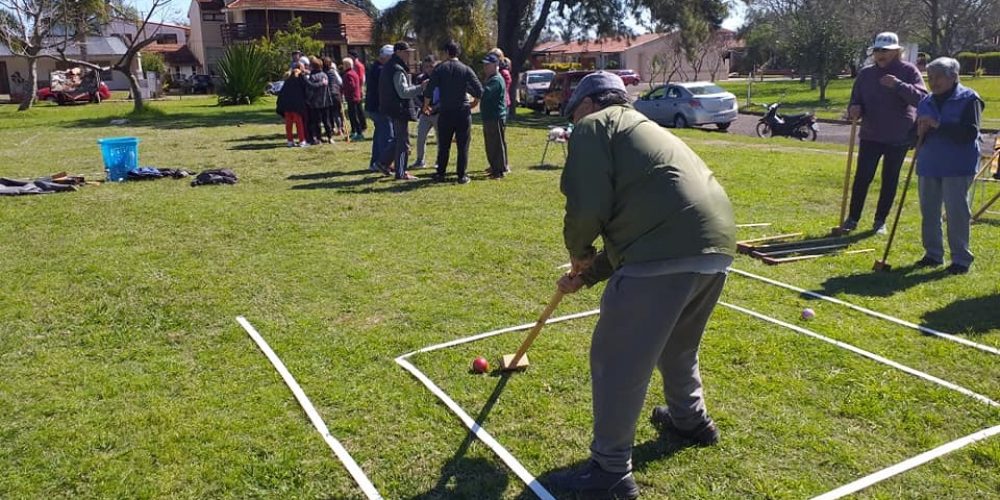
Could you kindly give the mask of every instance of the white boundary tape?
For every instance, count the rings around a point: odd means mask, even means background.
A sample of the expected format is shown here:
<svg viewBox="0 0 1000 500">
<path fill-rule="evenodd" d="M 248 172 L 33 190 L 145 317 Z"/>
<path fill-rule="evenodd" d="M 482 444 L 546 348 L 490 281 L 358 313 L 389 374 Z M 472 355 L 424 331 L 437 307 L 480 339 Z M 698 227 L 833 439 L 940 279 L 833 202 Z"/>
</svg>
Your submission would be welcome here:
<svg viewBox="0 0 1000 500">
<path fill-rule="evenodd" d="M 493 450 L 502 461 L 537 495 L 544 500 L 553 499 L 551 495 L 521 463 L 439 387 L 407 359 L 414 355 L 472 342 L 501 334 L 530 329 L 535 323 L 526 324 L 495 330 L 422 348 L 397 357 L 394 361 L 414 376 L 449 408 L 476 437 Z M 720 301 L 720 305 L 784 327 L 833 345 L 973 398 L 993 407 L 1000 407 L 1000 403 L 963 387 L 848 344 L 824 336 L 793 324 L 782 321 L 742 307 Z M 928 462 L 950 452 L 991 436 L 1000 432 L 1000 425 L 962 438 L 821 495 L 813 500 L 832 500 L 860 490 Z M 571 320 L 598 314 L 600 309 L 588 311 L 549 319 L 546 324 Z M 748 274 L 732 269 L 739 274 Z"/>
<path fill-rule="evenodd" d="M 396 358 L 395 362 L 408 371 L 421 382 L 451 410 L 474 435 L 491 449 L 538 497 L 544 500 L 556 500 L 541 484 L 511 453 L 496 440 L 453 400 L 424 374 L 407 360 L 404 355 Z"/>
<path fill-rule="evenodd" d="M 812 500 L 835 500 L 859 491 L 877 483 L 912 469 L 957 450 L 1000 433 L 1000 426 L 995 426 L 977 432 L 953 441 L 896 464 L 816 497 Z"/>
<path fill-rule="evenodd" d="M 847 307 L 871 316 L 885 320 L 954 342 L 996 355 L 1000 355 L 1000 349 L 971 341 L 964 338 L 942 332 L 863 307 L 839 299 L 814 292 L 792 285 L 744 271 L 731 267 L 728 271 L 739 275 L 798 292 L 798 293 Z"/>
<path fill-rule="evenodd" d="M 791 329 L 797 332 L 847 350 L 862 356 L 947 388 L 978 400 L 991 406 L 1000 408 L 1000 404 L 989 398 L 958 385 L 931 375 L 846 343 L 832 339 L 802 327 L 732 304 L 721 301 L 718 304 L 771 323 Z"/>
<path fill-rule="evenodd" d="M 369 499 L 374 500 L 381 500 L 382 497 L 368 478 L 344 447 L 330 433 L 325 423 L 309 399 L 283 363 L 253 326 L 242 315 L 235 319 L 256 343 L 281 376 L 293 393 L 296 399 L 305 412 L 311 422 Z"/>
</svg>

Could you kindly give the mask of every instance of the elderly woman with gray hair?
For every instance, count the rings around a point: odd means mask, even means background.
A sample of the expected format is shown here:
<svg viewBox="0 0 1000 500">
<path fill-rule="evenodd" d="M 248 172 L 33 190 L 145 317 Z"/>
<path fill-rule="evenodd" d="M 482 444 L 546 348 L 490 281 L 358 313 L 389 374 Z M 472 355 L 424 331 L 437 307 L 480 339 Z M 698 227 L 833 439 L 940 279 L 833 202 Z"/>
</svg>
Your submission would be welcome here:
<svg viewBox="0 0 1000 500">
<path fill-rule="evenodd" d="M 959 83 L 959 64 L 955 59 L 943 57 L 933 60 L 927 67 L 929 85 L 932 93 L 919 102 L 917 113 L 917 126 L 922 145 L 917 153 L 918 188 L 922 219 L 922 241 L 925 253 L 922 259 L 916 263 L 916 267 L 934 267 L 942 265 L 944 256 L 941 224 L 942 204 L 947 216 L 947 234 L 952 264 L 947 269 L 950 274 L 966 274 L 974 259 L 969 247 L 971 210 L 968 194 L 976 172 L 980 156 L 979 133 L 984 102 L 977 93 Z"/>
</svg>

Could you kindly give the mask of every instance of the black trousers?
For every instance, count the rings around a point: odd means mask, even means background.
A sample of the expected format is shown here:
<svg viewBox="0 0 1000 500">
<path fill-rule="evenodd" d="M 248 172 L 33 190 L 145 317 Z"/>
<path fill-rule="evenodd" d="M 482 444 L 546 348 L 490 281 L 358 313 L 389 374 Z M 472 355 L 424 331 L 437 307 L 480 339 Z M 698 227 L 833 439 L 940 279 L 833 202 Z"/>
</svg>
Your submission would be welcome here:
<svg viewBox="0 0 1000 500">
<path fill-rule="evenodd" d="M 321 137 L 321 124 L 324 113 L 322 108 L 308 108 L 307 125 L 307 140 L 310 142 L 318 142 Z"/>
<path fill-rule="evenodd" d="M 354 102 L 348 101 L 347 105 L 348 115 L 351 125 L 351 133 L 360 134 L 365 130 L 364 123 L 364 117 L 362 109 L 362 102 Z"/>
<path fill-rule="evenodd" d="M 439 115 L 438 128 L 439 137 L 438 138 L 437 173 L 443 177 L 446 172 L 453 136 L 458 145 L 457 159 L 457 174 L 459 178 L 466 176 L 471 135 L 471 112 L 468 108 L 460 110 L 442 110 Z"/>
<path fill-rule="evenodd" d="M 330 120 L 334 128 L 343 130 L 343 103 L 341 97 L 333 97 L 333 105 L 328 109 L 330 114 Z"/>
<path fill-rule="evenodd" d="M 883 222 L 887 220 L 896 194 L 901 168 L 908 150 L 908 145 L 892 145 L 871 141 L 862 140 L 860 144 L 850 206 L 849 219 L 859 221 L 863 210 L 869 188 L 874 178 L 879 160 L 882 159 L 881 187 L 874 220 Z"/>
<path fill-rule="evenodd" d="M 321 124 L 323 125 L 323 131 L 325 136 L 329 138 L 333 137 L 332 107 L 325 107 L 318 110 L 320 117 Z"/>
</svg>

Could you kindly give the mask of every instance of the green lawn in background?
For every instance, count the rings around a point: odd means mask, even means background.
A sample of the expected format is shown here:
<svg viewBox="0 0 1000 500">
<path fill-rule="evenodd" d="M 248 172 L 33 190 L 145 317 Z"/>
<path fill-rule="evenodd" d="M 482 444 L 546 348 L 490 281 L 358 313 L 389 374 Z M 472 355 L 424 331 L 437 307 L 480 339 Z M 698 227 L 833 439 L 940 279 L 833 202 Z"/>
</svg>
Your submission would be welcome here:
<svg viewBox="0 0 1000 500">
<path fill-rule="evenodd" d="M 460 422 L 392 359 L 420 347 L 533 320 L 551 295 L 562 262 L 560 167 L 539 165 L 548 126 L 560 120 L 525 113 L 507 129 L 513 173 L 503 181 L 486 181 L 480 127 L 474 127 L 470 185 L 430 184 L 426 170 L 415 183 L 398 183 L 368 173 L 369 142 L 289 150 L 270 98 L 254 107 L 218 108 L 209 97 L 155 103 L 156 110 L 119 127 L 108 122 L 128 115 L 130 103 L 61 107 L 45 105 L 19 115 L 12 106 L 0 107 L 0 177 L 36 177 L 62 170 L 100 176 L 99 137 L 139 136 L 141 164 L 192 169 L 231 167 L 242 178 L 238 185 L 191 188 L 185 179 L 88 186 L 75 193 L 0 200 L 0 491 L 0 498 L 214 497 L 359 498 L 362 494 L 310 424 L 281 379 L 233 318 L 245 314 L 288 366 L 330 427 L 386 498 L 531 498 L 524 485 L 480 442 L 470 442 Z M 1000 421 L 1000 412 L 967 397 L 769 323 L 720 307 L 710 324 L 701 356 L 708 404 L 724 435 L 718 448 L 676 450 L 658 441 L 648 422 L 639 424 L 636 475 L 648 498 L 801 498 L 815 495 Z M 539 477 L 585 458 L 590 428 L 588 348 L 594 317 L 546 327 L 531 353 L 532 368 L 508 379 L 467 373 L 472 358 L 483 354 L 493 364 L 519 345 L 523 332 L 414 356 L 412 360 Z M 976 262 L 966 277 L 907 267 L 921 257 L 917 197 L 910 193 L 891 258 L 897 272 L 874 275 L 871 253 L 769 267 L 741 255 L 734 265 L 996 347 L 1000 346 L 999 219 L 995 214 L 971 230 Z M 681 129 L 678 133 L 707 161 L 731 196 L 740 223 L 771 222 L 771 228 L 739 229 L 740 239 L 797 231 L 821 237 L 837 222 L 845 147 Z M 1000 400 L 1000 358 L 735 275 L 730 277 L 722 300 L 791 321 Z M 1000 495 L 1000 440 L 993 438 L 863 491 L 862 498 L 985 498 Z M 601 285 L 563 300 L 556 315 L 597 308 Z M 886 239 L 863 232 L 852 248 L 882 249 Z M 659 379 L 654 377 L 646 408 L 659 402 Z M 817 311 L 817 319 L 803 324 L 798 314 L 807 305 Z M 875 186 L 862 225 L 871 224 Z"/>
<path fill-rule="evenodd" d="M 827 89 L 827 103 L 819 102 L 819 89 L 812 90 L 808 81 L 801 83 L 797 80 L 776 80 L 754 81 L 751 88 L 751 106 L 746 107 L 747 85 L 746 80 L 717 82 L 723 87 L 737 96 L 742 108 L 751 111 L 763 111 L 765 105 L 775 102 L 783 103 L 783 109 L 789 112 L 796 110 L 813 110 L 820 118 L 841 119 L 849 103 L 851 90 L 853 83 L 853 79 L 840 79 L 832 81 Z M 987 104 L 983 114 L 983 128 L 1000 128 L 1000 77 L 984 77 L 974 78 L 965 76 L 961 79 L 961 83 L 977 91 Z"/>
</svg>

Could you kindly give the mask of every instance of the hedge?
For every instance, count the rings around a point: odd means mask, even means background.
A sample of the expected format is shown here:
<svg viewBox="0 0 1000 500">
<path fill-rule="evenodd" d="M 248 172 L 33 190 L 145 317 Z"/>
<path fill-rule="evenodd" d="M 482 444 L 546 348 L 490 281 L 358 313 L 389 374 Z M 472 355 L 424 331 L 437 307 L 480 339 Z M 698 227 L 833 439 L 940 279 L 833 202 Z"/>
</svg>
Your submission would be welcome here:
<svg viewBox="0 0 1000 500">
<path fill-rule="evenodd" d="M 1000 52 L 975 53 L 969 52 L 961 52 L 955 56 L 961 66 L 961 70 L 963 74 L 974 74 L 978 68 L 982 68 L 985 75 L 1000 75 Z"/>
</svg>

